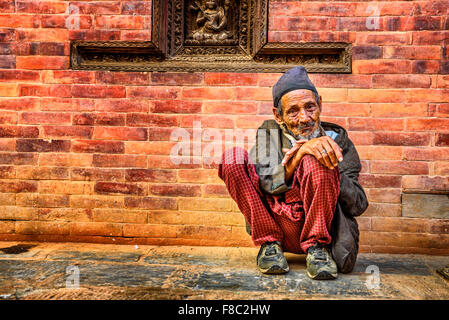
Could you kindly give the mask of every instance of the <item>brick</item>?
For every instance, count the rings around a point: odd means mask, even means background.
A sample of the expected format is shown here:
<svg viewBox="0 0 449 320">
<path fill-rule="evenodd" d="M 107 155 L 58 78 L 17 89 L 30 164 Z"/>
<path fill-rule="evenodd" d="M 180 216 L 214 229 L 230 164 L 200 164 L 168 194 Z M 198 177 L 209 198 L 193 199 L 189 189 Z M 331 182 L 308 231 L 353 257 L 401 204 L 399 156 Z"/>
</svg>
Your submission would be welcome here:
<svg viewBox="0 0 449 320">
<path fill-rule="evenodd" d="M 147 87 L 126 87 L 126 97 L 131 98 L 150 98 L 156 100 L 161 99 L 166 99 L 170 100 L 178 98 L 179 94 L 179 88 L 167 87 L 163 86 L 157 87 L 159 86 L 151 86 Z"/>
<path fill-rule="evenodd" d="M 448 176 L 449 176 L 449 162 L 447 161 L 436 161 L 434 164 L 434 169 L 435 175 Z"/>
<path fill-rule="evenodd" d="M 215 211 L 224 212 L 232 210 L 232 199 L 208 198 L 200 198 L 192 199 L 188 198 L 184 199 L 180 198 L 179 201 L 179 210 L 184 211 L 182 210 L 203 211 Z"/>
<path fill-rule="evenodd" d="M 112 141 L 90 140 L 76 140 L 72 142 L 72 152 L 83 153 L 125 153 L 125 146 L 124 142 L 120 141 Z"/>
<path fill-rule="evenodd" d="M 79 222 L 87 222 L 91 221 L 92 213 L 91 209 L 67 208 L 40 208 L 38 212 L 39 220 L 44 221 L 61 221 L 72 222 L 70 221 Z"/>
<path fill-rule="evenodd" d="M 165 225 L 165 226 L 161 225 L 143 224 L 123 224 L 123 233 L 125 237 L 134 237 L 157 238 L 161 237 L 168 238 L 173 238 L 177 237 L 177 230 L 178 230 L 176 226 Z"/>
<path fill-rule="evenodd" d="M 412 40 L 412 37 L 410 33 L 400 32 L 374 32 L 371 31 L 367 32 L 358 32 L 356 35 L 356 44 L 371 45 L 404 45 L 411 44 Z"/>
<path fill-rule="evenodd" d="M 71 6 L 76 7 L 80 14 L 87 14 L 102 15 L 119 14 L 121 9 L 117 4 L 112 1 L 101 1 L 89 2 L 73 1 L 75 2 L 70 2 Z M 75 13 L 71 11 L 70 13 Z"/>
<path fill-rule="evenodd" d="M 43 97 L 50 96 L 57 97 L 66 98 L 70 97 L 71 93 L 71 88 L 67 85 L 34 85 L 22 84 L 19 86 L 20 96 L 38 96 Z"/>
<path fill-rule="evenodd" d="M 150 19 L 146 18 L 146 29 L 142 30 L 121 30 L 119 36 L 120 40 L 125 41 L 147 41 L 151 39 L 152 38 L 151 29 L 151 24 L 149 24 Z"/>
<path fill-rule="evenodd" d="M 383 54 L 383 47 L 377 46 L 372 46 L 358 45 L 353 47 L 353 59 L 356 60 L 363 60 L 378 59 L 382 58 Z"/>
<path fill-rule="evenodd" d="M 77 208 L 88 208 L 92 209 L 97 208 L 124 208 L 124 198 L 116 195 L 112 196 L 106 195 L 70 195 L 70 207 Z"/>
<path fill-rule="evenodd" d="M 200 157 L 186 156 L 174 156 L 152 155 L 148 155 L 148 168 L 169 169 L 179 169 L 194 168 L 198 168 L 203 167 L 201 163 L 202 159 Z"/>
<path fill-rule="evenodd" d="M 125 153 L 130 154 L 147 154 L 158 155 L 156 154 L 165 155 L 169 155 L 176 144 L 175 142 L 158 141 L 142 142 L 136 142 L 126 141 L 125 144 Z"/>
<path fill-rule="evenodd" d="M 386 127 L 390 131 L 402 131 L 404 127 L 404 119 L 376 118 L 348 118 L 348 130 L 359 131 L 383 131 Z"/>
<path fill-rule="evenodd" d="M 74 181 L 76 182 L 70 181 L 39 181 L 39 193 L 44 194 L 93 194 L 93 185 L 90 183 L 82 182 Z"/>
<path fill-rule="evenodd" d="M 33 13 L 54 14 L 58 14 L 66 12 L 67 8 L 67 3 L 62 2 L 44 1 L 17 1 L 16 8 L 17 12 Z"/>
<path fill-rule="evenodd" d="M 39 81 L 40 77 L 40 75 L 38 71 L 18 70 L 0 70 L 0 81 L 8 82 L 13 81 L 28 82 L 34 82 Z"/>
<path fill-rule="evenodd" d="M 146 168 L 146 156 L 136 155 L 126 155 L 104 154 L 93 154 L 93 166 L 98 167 L 119 167 L 130 168 L 137 167 Z"/>
<path fill-rule="evenodd" d="M 197 87 L 192 88 L 188 87 L 183 87 L 182 90 L 181 97 L 184 99 L 190 99 L 213 100 L 225 100 L 230 99 L 228 100 L 234 99 L 236 93 L 234 88 L 218 87 L 201 87 L 197 88 Z M 258 100 L 257 97 L 259 97 L 253 88 L 248 88 L 249 92 L 247 93 L 252 97 L 248 97 L 248 100 L 252 100 L 251 98 Z M 240 99 L 240 97 L 237 93 L 237 99 Z M 257 90 L 259 92 L 261 91 Z"/>
<path fill-rule="evenodd" d="M 43 72 L 43 82 L 53 84 L 74 84 L 72 83 L 81 84 L 91 84 L 95 83 L 95 74 L 91 71 L 62 70 L 47 70 Z"/>
<path fill-rule="evenodd" d="M 439 148 L 425 147 L 405 147 L 404 150 L 404 159 L 407 160 L 449 160 L 449 148 L 445 148 L 441 147 Z"/>
<path fill-rule="evenodd" d="M 148 214 L 146 210 L 139 210 L 117 209 L 98 209 L 96 208 L 92 210 L 92 222 L 100 222 L 123 223 L 128 223 L 145 224 L 149 221 L 147 218 Z"/>
<path fill-rule="evenodd" d="M 0 68 L 5 69 L 15 69 L 16 67 L 16 57 L 12 55 L 0 55 Z"/>
<path fill-rule="evenodd" d="M 0 41 L 3 42 L 8 42 L 15 41 L 16 39 L 16 30 L 12 28 L 1 28 L 0 31 Z"/>
<path fill-rule="evenodd" d="M 405 189 L 410 189 L 425 190 L 423 191 L 430 190 L 434 191 L 437 190 L 447 190 L 449 187 L 449 181 L 447 177 L 433 176 L 435 177 L 421 176 L 403 176 L 403 182 L 402 187 Z"/>
<path fill-rule="evenodd" d="M 365 174 L 361 174 L 359 177 L 359 181 L 364 187 L 371 188 L 400 188 L 401 186 L 401 176 L 389 175 L 381 175 Z"/>
<path fill-rule="evenodd" d="M 151 2 L 133 1 L 125 1 L 121 3 L 121 11 L 120 11 L 122 15 L 151 15 Z"/>
<path fill-rule="evenodd" d="M 72 88 L 72 97 L 85 98 L 121 98 L 125 97 L 125 86 L 114 86 L 94 85 L 96 86 L 88 85 L 78 85 L 74 84 Z"/>
<path fill-rule="evenodd" d="M 327 103 L 323 105 L 321 114 L 324 116 L 336 116 L 341 117 L 339 116 L 358 117 L 366 117 L 370 115 L 370 105 L 367 103 Z"/>
<path fill-rule="evenodd" d="M 197 113 L 201 112 L 201 102 L 189 101 L 171 100 L 161 101 L 150 101 L 150 111 L 153 113 Z"/>
<path fill-rule="evenodd" d="M 31 42 L 21 43 L 17 48 L 17 55 L 24 56 L 68 56 L 70 53 L 70 47 L 68 43 L 64 42 L 57 42 L 56 38 L 51 39 L 43 38 L 45 39 L 35 40 L 39 42 Z M 48 40 L 54 40 L 52 41 L 46 41 Z"/>
<path fill-rule="evenodd" d="M 370 202 L 370 204 L 368 208 L 364 213 L 365 218 L 366 217 L 400 217 L 401 215 L 401 205 L 399 204 L 385 203 L 380 203 Z"/>
<path fill-rule="evenodd" d="M 149 101 L 146 99 L 131 99 L 133 100 L 125 99 L 97 99 L 95 108 L 97 111 L 114 112 L 149 112 Z"/>
<path fill-rule="evenodd" d="M 440 119 L 436 118 L 428 119 L 421 119 L 411 118 L 406 120 L 406 125 L 405 123 L 406 130 L 415 131 L 426 131 L 435 130 L 435 128 L 438 128 L 438 130 L 445 131 L 449 131 L 449 119 Z"/>
<path fill-rule="evenodd" d="M 204 197 L 229 197 L 229 194 L 227 189 L 225 185 L 204 185 L 203 192 Z"/>
<path fill-rule="evenodd" d="M 425 175 L 429 174 L 429 166 L 426 162 L 410 161 L 382 161 L 376 160 L 370 162 L 370 172 L 374 174 L 386 174 L 409 175 L 407 174 L 414 175 L 420 175 L 424 174 Z"/>
<path fill-rule="evenodd" d="M 148 140 L 148 130 L 145 128 L 116 127 L 95 127 L 93 134 L 93 139 L 103 140 L 128 140 L 143 141 Z"/>
<path fill-rule="evenodd" d="M 147 127 L 154 126 L 170 127 L 174 127 L 178 126 L 178 121 L 179 121 L 177 116 L 167 115 L 148 114 L 134 113 L 128 113 L 126 119 L 126 126 L 143 126 Z"/>
<path fill-rule="evenodd" d="M 0 153 L 0 164 L 4 164 L 25 165 L 37 165 L 39 155 L 38 154 L 26 153 Z"/>
<path fill-rule="evenodd" d="M 439 73 L 441 66 L 441 62 L 437 60 L 414 60 L 416 61 L 412 61 L 412 68 L 411 72 L 413 73 L 420 74 L 432 74 Z"/>
<path fill-rule="evenodd" d="M 20 114 L 19 123 L 28 124 L 71 124 L 71 115 L 67 113 L 58 113 L 38 112 L 24 112 Z"/>
<path fill-rule="evenodd" d="M 385 117 L 399 118 L 406 117 L 421 117 L 426 116 L 428 108 L 426 103 L 374 103 L 370 105 L 371 107 L 371 115 L 376 118 Z"/>
<path fill-rule="evenodd" d="M 130 208 L 135 208 L 152 209 L 150 210 L 158 209 L 177 210 L 177 200 L 172 198 L 150 197 L 125 197 L 125 207 Z"/>
<path fill-rule="evenodd" d="M 94 41 L 107 41 L 120 40 L 120 31 L 98 30 L 69 30 L 69 34 L 68 36 L 69 40 L 73 40 Z"/>
<path fill-rule="evenodd" d="M 243 86 L 256 86 L 258 81 L 258 75 L 253 73 L 204 73 L 204 79 L 205 85 L 218 85 L 223 86 L 221 85 Z"/>
<path fill-rule="evenodd" d="M 16 176 L 16 174 L 14 166 L 0 166 L 0 178 L 3 179 L 14 179 Z"/>
<path fill-rule="evenodd" d="M 86 139 L 92 137 L 93 127 L 77 126 L 43 126 L 43 133 L 46 138 L 61 138 Z"/>
<path fill-rule="evenodd" d="M 377 103 L 405 102 L 405 90 L 397 89 L 348 89 L 348 102 L 356 102 Z"/>
<path fill-rule="evenodd" d="M 393 232 L 401 232 L 422 233 L 426 233 L 428 230 L 428 219 L 420 219 L 397 217 L 372 217 L 372 231 Z"/>
<path fill-rule="evenodd" d="M 185 116 L 180 116 L 180 122 L 179 127 L 184 128 L 191 128 L 195 125 L 195 128 L 199 130 L 196 126 L 198 124 L 200 124 L 202 128 L 223 128 L 234 129 L 234 117 L 229 115 L 213 115 L 215 116 L 207 115 L 200 115 L 202 116 L 194 115 L 187 115 Z"/>
<path fill-rule="evenodd" d="M 393 132 L 373 132 L 373 144 L 376 145 L 404 146 L 430 146 L 430 133 L 415 133 Z"/>
<path fill-rule="evenodd" d="M 401 201 L 401 189 L 394 189 L 378 188 L 380 189 L 374 188 L 363 188 L 366 193 L 369 202 L 394 203 L 400 203 Z"/>
<path fill-rule="evenodd" d="M 161 196 L 188 197 L 201 197 L 201 187 L 197 185 L 184 185 L 186 184 L 178 185 L 163 185 L 161 184 L 157 185 L 153 184 L 149 186 L 149 193 L 157 196 Z"/>
<path fill-rule="evenodd" d="M 120 72 L 100 71 L 95 74 L 96 82 L 102 84 L 109 84 L 130 85 L 149 85 L 149 72 Z"/>
<path fill-rule="evenodd" d="M 440 45 L 444 40 L 448 38 L 449 32 L 449 31 L 440 30 L 438 31 L 418 31 L 412 32 L 413 45 Z"/>
<path fill-rule="evenodd" d="M 19 115 L 15 112 L 11 112 L 3 111 L 1 115 L 0 113 L 0 124 L 17 124 L 18 116 Z"/>
<path fill-rule="evenodd" d="M 37 110 L 40 104 L 39 99 L 33 98 L 0 98 L 0 109 L 7 110 L 17 110 L 15 111 L 24 110 Z M 2 91 L 1 87 L 0 86 L 0 91 Z"/>
<path fill-rule="evenodd" d="M 36 219 L 37 215 L 37 209 L 35 208 L 29 208 L 14 206 L 4 206 L 0 211 L 0 219 L 5 220 L 29 220 Z"/>
<path fill-rule="evenodd" d="M 143 185 L 139 185 L 130 183 L 105 182 L 104 182 L 97 182 L 95 185 L 94 190 L 96 193 L 103 194 L 125 194 L 142 195 L 146 195 L 146 191 Z"/>
<path fill-rule="evenodd" d="M 36 192 L 37 190 L 37 182 L 31 181 L 22 181 L 17 180 L 13 181 L 0 181 L 0 192 L 12 193 L 29 192 Z"/>
<path fill-rule="evenodd" d="M 71 142 L 68 140 L 50 140 L 50 141 L 42 139 L 18 139 L 16 143 L 16 147 L 18 152 L 69 152 L 71 147 Z"/>
<path fill-rule="evenodd" d="M 206 239 L 210 239 L 212 234 L 214 239 L 228 240 L 232 238 L 233 234 L 232 233 L 232 227 L 214 226 L 210 226 L 188 225 L 182 225 L 178 227 L 178 237 L 183 238 Z"/>
<path fill-rule="evenodd" d="M 123 236 L 122 224 L 115 223 L 99 222 L 71 222 L 69 225 L 70 235 L 84 235 L 82 236 L 88 235 L 93 236 L 97 235 L 102 236 Z"/>
<path fill-rule="evenodd" d="M 22 166 L 18 166 L 16 169 L 16 175 L 18 179 L 33 180 L 60 180 L 69 178 L 69 172 L 67 168 L 61 167 L 44 167 Z"/>
<path fill-rule="evenodd" d="M 429 252 L 428 248 L 446 249 L 448 245 L 449 239 L 443 237 L 447 235 L 435 235 L 423 233 L 413 233 L 399 232 L 395 233 L 387 232 L 374 232 L 370 237 L 372 245 L 387 246 L 410 247 L 422 248 L 426 248 L 425 252 Z"/>
<path fill-rule="evenodd" d="M 114 169 L 92 168 L 71 168 L 71 180 L 92 181 L 123 181 L 124 177 L 124 171 L 120 169 Z"/>
<path fill-rule="evenodd" d="M 150 76 L 152 84 L 163 85 L 198 85 L 203 83 L 203 79 L 204 77 L 202 73 L 176 73 L 172 72 L 166 73 L 156 72 L 152 72 Z"/>
<path fill-rule="evenodd" d="M 92 155 L 88 154 L 72 154 L 44 153 L 39 155 L 39 166 L 51 166 L 72 167 L 88 167 L 92 166 Z"/>
<path fill-rule="evenodd" d="M 172 170 L 168 170 L 154 169 L 125 169 L 125 181 L 136 182 L 142 181 L 149 182 L 166 182 L 164 183 L 172 182 L 176 182 L 176 171 Z"/>
<path fill-rule="evenodd" d="M 54 56 L 56 57 L 46 56 L 17 56 L 16 59 L 16 69 L 46 69 L 44 70 L 52 69 L 67 69 L 69 65 L 68 57 L 62 57 Z"/>
<path fill-rule="evenodd" d="M 429 88 L 431 83 L 430 77 L 426 75 L 421 75 L 411 74 L 405 75 L 395 74 L 393 75 L 373 75 L 372 80 L 373 88 Z"/>
<path fill-rule="evenodd" d="M 0 4 L 0 11 L 1 13 L 14 12 L 15 10 L 15 1 L 13 0 L 5 0 L 7 1 L 2 1 Z"/>
<path fill-rule="evenodd" d="M 15 232 L 18 234 L 30 234 L 34 235 L 41 234 L 62 235 L 66 235 L 69 233 L 68 224 L 63 222 L 38 221 L 16 221 L 15 226 Z"/>
<path fill-rule="evenodd" d="M 144 29 L 144 17 L 138 15 L 134 16 L 114 15 L 110 15 L 106 16 L 94 16 L 94 28 L 97 29 Z"/>
<path fill-rule="evenodd" d="M 215 102 L 216 101 L 208 101 L 203 103 L 203 113 L 220 114 L 255 114 L 257 110 L 257 104 L 254 102 L 249 102 L 227 101 L 222 101 L 224 102 L 219 101 Z"/>
<path fill-rule="evenodd" d="M 383 59 L 375 59 L 371 60 L 354 60 L 352 64 L 353 74 L 380 74 L 384 73 L 388 74 L 391 73 L 395 73 L 407 74 L 411 73 L 411 61 L 407 60 L 403 60 Z"/>
<path fill-rule="evenodd" d="M 76 111 L 80 112 L 85 111 L 91 111 L 95 110 L 95 105 L 94 100 L 90 99 L 76 99 L 54 98 L 41 98 L 40 111 Z"/>
<path fill-rule="evenodd" d="M 441 21 L 442 21 L 441 17 L 419 16 L 409 17 L 411 16 L 406 17 L 386 17 L 382 19 L 384 19 L 384 23 L 386 30 L 391 31 L 403 31 L 426 30 L 440 30 Z"/>
<path fill-rule="evenodd" d="M 383 47 L 383 58 L 390 59 L 404 59 L 421 60 L 440 59 L 441 55 L 441 46 L 418 46 L 387 46 Z"/>
<path fill-rule="evenodd" d="M 9 126 L 3 125 L 1 126 L 0 127 L 0 137 L 3 138 L 11 138 L 15 137 L 20 138 L 37 138 L 39 135 L 39 130 L 37 127 L 27 126 Z"/>
<path fill-rule="evenodd" d="M 373 141 L 373 134 L 372 132 L 358 131 L 349 131 L 348 134 L 350 139 L 354 144 L 356 146 L 367 146 L 372 145 Z"/>
<path fill-rule="evenodd" d="M 75 125 L 87 125 L 108 126 L 125 126 L 125 114 L 97 113 L 83 113 L 81 114 L 77 114 L 73 115 L 73 119 L 72 123 Z"/>
<path fill-rule="evenodd" d="M 449 147 L 449 133 L 436 133 L 435 142 L 435 146 L 442 147 Z"/>
<path fill-rule="evenodd" d="M 3 97 L 15 97 L 19 95 L 19 88 L 17 84 L 11 83 L 0 83 L 0 96 Z"/>
<path fill-rule="evenodd" d="M 41 22 L 42 28 L 70 28 L 73 23 L 74 17 L 70 15 L 43 15 Z M 76 15 L 76 27 L 80 29 L 90 29 L 93 25 L 91 16 L 80 15 Z"/>
<path fill-rule="evenodd" d="M 16 195 L 12 193 L 1 193 L 0 196 L 0 206 L 14 206 L 16 203 L 16 198 L 15 200 Z"/>
<path fill-rule="evenodd" d="M 11 234 L 15 232 L 15 222 L 13 221 L 0 221 L 0 234 L 5 234 L 9 233 Z"/>
<path fill-rule="evenodd" d="M 225 213 L 201 211 L 189 211 L 187 215 L 178 211 L 168 211 L 158 210 L 156 211 L 150 211 L 148 214 L 148 219 L 149 223 L 154 224 L 177 224 L 196 225 L 200 225 L 207 221 L 209 226 L 221 226 L 225 225 L 229 226 L 231 225 L 244 226 L 244 218 L 241 213 L 225 212 Z"/>
</svg>

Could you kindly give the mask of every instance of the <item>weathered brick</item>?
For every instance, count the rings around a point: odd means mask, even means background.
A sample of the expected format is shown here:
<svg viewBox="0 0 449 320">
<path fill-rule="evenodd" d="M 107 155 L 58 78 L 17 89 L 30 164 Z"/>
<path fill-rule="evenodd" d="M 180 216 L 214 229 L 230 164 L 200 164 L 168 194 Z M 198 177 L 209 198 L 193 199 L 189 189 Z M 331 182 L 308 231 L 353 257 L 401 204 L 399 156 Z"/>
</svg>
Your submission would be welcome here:
<svg viewBox="0 0 449 320">
<path fill-rule="evenodd" d="M 72 168 L 70 176 L 71 180 L 92 181 L 123 181 L 124 177 L 124 171 L 121 169 L 114 169 L 92 168 Z"/>
<path fill-rule="evenodd" d="M 146 224 L 148 220 L 147 216 L 148 216 L 147 210 L 140 210 L 118 209 L 108 209 L 96 208 L 92 210 L 92 222 L 100 222 L 123 223 L 129 223 Z"/>
<path fill-rule="evenodd" d="M 89 209 L 98 208 L 124 208 L 124 198 L 116 195 L 112 196 L 106 195 L 70 195 L 70 207 L 79 208 L 91 208 Z"/>
<path fill-rule="evenodd" d="M 128 183 L 106 182 L 97 182 L 95 185 L 94 190 L 96 193 L 103 194 L 115 194 L 117 193 L 122 194 L 145 195 L 146 193 L 144 186 L 140 186 L 136 184 Z"/>
<path fill-rule="evenodd" d="M 136 155 L 126 155 L 104 154 L 93 154 L 93 166 L 98 167 L 116 167 L 131 168 L 135 167 L 146 168 L 146 156 Z"/>
<path fill-rule="evenodd" d="M 404 119 L 374 118 L 348 118 L 348 130 L 361 131 L 381 131 L 387 128 L 392 131 L 402 131 L 404 127 Z"/>
<path fill-rule="evenodd" d="M 125 181 L 136 182 L 142 181 L 149 182 L 176 182 L 176 172 L 173 170 L 168 170 L 156 169 L 150 168 L 152 169 L 125 169 Z"/>
<path fill-rule="evenodd" d="M 91 140 L 74 140 L 72 143 L 72 152 L 85 153 L 125 153 L 125 146 L 124 142 L 120 141 L 113 141 Z"/>
<path fill-rule="evenodd" d="M 176 226 L 165 225 L 139 224 L 123 224 L 123 235 L 126 237 L 134 237 L 157 238 L 162 237 L 167 238 L 173 238 L 177 237 L 178 229 Z"/>
<path fill-rule="evenodd" d="M 148 139 L 148 132 L 147 128 L 141 128 L 119 127 L 95 127 L 93 134 L 93 139 L 103 140 L 131 140 L 144 141 Z"/>
<path fill-rule="evenodd" d="M 72 97 L 85 98 L 121 98 L 125 97 L 125 86 L 116 86 L 94 85 L 96 86 L 90 85 L 78 85 L 74 84 L 72 88 Z"/>
<path fill-rule="evenodd" d="M 44 194 L 93 194 L 93 183 L 74 181 L 59 181 L 53 180 L 51 181 L 39 181 L 39 193 Z"/>
<path fill-rule="evenodd" d="M 16 56 L 16 69 L 42 69 L 46 70 L 51 69 L 67 69 L 69 66 L 69 61 L 68 57 L 50 56 Z"/>
<path fill-rule="evenodd" d="M 180 89 L 179 88 L 167 87 L 150 86 L 148 87 L 126 87 L 126 96 L 129 98 L 149 98 L 157 100 L 158 99 L 169 99 L 169 100 L 178 98 Z"/>
<path fill-rule="evenodd" d="M 201 197 L 201 187 L 197 185 L 188 185 L 184 184 L 180 185 L 171 185 L 153 184 L 149 186 L 149 192 L 154 195 L 159 196 L 164 196 L 187 197 Z"/>
<path fill-rule="evenodd" d="M 415 133 L 393 132 L 373 132 L 373 144 L 376 145 L 404 146 L 429 146 L 430 142 L 430 133 Z"/>
<path fill-rule="evenodd" d="M 90 99 L 74 99 L 66 98 L 68 99 L 62 98 L 41 98 L 40 109 L 42 111 L 76 111 L 80 112 L 85 111 L 92 111 L 95 109 L 95 105 L 94 100 Z"/>
<path fill-rule="evenodd" d="M 449 147 L 449 133 L 436 133 L 435 142 L 435 146 L 442 147 Z"/>
<path fill-rule="evenodd" d="M 123 236 L 122 224 L 117 223 L 97 222 L 69 222 L 69 231 L 71 235 L 89 235 L 93 236 L 97 235 L 102 236 Z"/>
<path fill-rule="evenodd" d="M 150 101 L 150 111 L 154 113 L 197 113 L 201 111 L 201 102 L 191 101 L 171 100 L 161 101 Z"/>
<path fill-rule="evenodd" d="M 71 147 L 71 142 L 68 140 L 50 140 L 50 141 L 42 139 L 17 139 L 16 144 L 16 148 L 18 152 L 69 152 Z"/>
<path fill-rule="evenodd" d="M 401 186 L 401 176 L 393 175 L 380 175 L 364 174 L 360 174 L 359 179 L 360 185 L 361 183 L 364 187 L 371 188 L 400 188 Z"/>
<path fill-rule="evenodd" d="M 149 101 L 146 99 L 131 99 L 133 100 L 125 99 L 98 99 L 95 104 L 96 104 L 95 108 L 97 111 L 114 112 L 149 112 Z"/>
<path fill-rule="evenodd" d="M 429 167 L 428 163 L 416 161 L 384 161 L 376 160 L 370 162 L 370 172 L 374 174 L 392 174 L 405 175 L 410 174 L 414 175 L 425 174 L 429 174 Z"/>
<path fill-rule="evenodd" d="M 154 210 L 155 209 L 159 209 L 176 210 L 178 206 L 177 204 L 177 200 L 172 198 L 150 197 L 125 197 L 125 207 L 130 208 L 139 208 L 150 209 Z"/>
<path fill-rule="evenodd" d="M 15 226 L 15 232 L 18 234 L 26 234 L 39 235 L 43 234 L 60 235 L 65 235 L 69 234 L 69 229 L 67 223 L 58 221 L 59 222 L 47 221 L 16 221 Z"/>
<path fill-rule="evenodd" d="M 400 217 L 401 215 L 401 205 L 399 204 L 385 203 L 380 203 L 370 202 L 370 203 L 367 210 L 365 211 L 363 215 L 367 217 Z"/>
<path fill-rule="evenodd" d="M 449 148 L 445 148 L 441 147 L 439 148 L 425 147 L 405 147 L 404 150 L 404 159 L 407 160 L 449 160 Z"/>
<path fill-rule="evenodd" d="M 39 166 L 51 166 L 74 167 L 87 167 L 92 166 L 92 155 L 88 154 L 80 154 L 48 153 L 44 153 L 39 156 Z"/>
<path fill-rule="evenodd" d="M 27 126 L 9 126 L 3 125 L 1 126 L 0 127 L 0 137 L 3 138 L 14 138 L 12 137 L 21 138 L 37 138 L 39 135 L 39 130 L 37 127 Z"/>
<path fill-rule="evenodd" d="M 44 137 L 49 138 L 61 138 L 84 139 L 92 137 L 93 129 L 92 127 L 80 126 L 43 126 Z"/>
<path fill-rule="evenodd" d="M 130 154 L 151 154 L 169 155 L 174 146 L 175 146 L 176 142 L 160 141 L 138 142 L 130 141 L 126 141 L 125 144 L 125 153 Z"/>
<path fill-rule="evenodd" d="M 33 180 L 60 180 L 69 178 L 69 172 L 67 168 L 61 167 L 45 167 L 23 166 L 18 166 L 16 169 L 16 175 L 18 179 Z"/>
<path fill-rule="evenodd" d="M 126 116 L 126 122 L 127 126 L 140 126 L 144 127 L 155 126 L 170 127 L 174 127 L 178 126 L 178 116 L 166 115 L 149 114 L 135 113 L 128 113 Z"/>
<path fill-rule="evenodd" d="M 83 222 L 87 222 L 91 221 L 92 213 L 91 209 L 67 208 L 39 208 L 38 214 L 39 220 L 44 221 L 64 221 L 71 222 L 69 221 Z"/>
<path fill-rule="evenodd" d="M 0 153 L 0 164 L 4 164 L 25 165 L 37 165 L 39 156 L 37 155 L 39 154 L 27 153 Z"/>
<path fill-rule="evenodd" d="M 405 189 L 414 189 L 427 191 L 430 190 L 448 190 L 449 186 L 449 181 L 447 177 L 437 176 L 430 177 L 428 176 L 418 176 L 412 175 L 414 176 L 404 176 L 403 178 L 402 187 Z"/>
<path fill-rule="evenodd" d="M 132 85 L 149 85 L 149 72 L 120 72 L 100 71 L 95 74 L 95 76 L 97 83 L 106 84 Z"/>
</svg>

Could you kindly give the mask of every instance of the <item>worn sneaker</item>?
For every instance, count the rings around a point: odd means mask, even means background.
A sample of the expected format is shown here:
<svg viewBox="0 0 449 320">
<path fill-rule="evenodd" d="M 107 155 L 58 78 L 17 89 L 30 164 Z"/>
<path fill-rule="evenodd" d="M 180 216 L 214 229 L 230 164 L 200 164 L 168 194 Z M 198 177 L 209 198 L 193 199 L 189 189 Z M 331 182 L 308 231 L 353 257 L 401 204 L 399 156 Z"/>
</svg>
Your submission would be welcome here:
<svg viewBox="0 0 449 320">
<path fill-rule="evenodd" d="M 286 259 L 283 253 L 280 242 L 276 241 L 277 242 L 265 242 L 261 247 L 257 256 L 257 264 L 261 272 L 267 274 L 280 274 L 285 273 L 289 271 L 289 267 Z"/>
<path fill-rule="evenodd" d="M 319 244 L 316 244 L 308 249 L 307 252 L 306 262 L 307 264 L 307 272 L 308 276 L 312 279 L 319 280 L 327 280 L 336 279 L 338 271 L 337 266 L 335 262 L 332 258 L 327 249 L 327 248 Z"/>
</svg>

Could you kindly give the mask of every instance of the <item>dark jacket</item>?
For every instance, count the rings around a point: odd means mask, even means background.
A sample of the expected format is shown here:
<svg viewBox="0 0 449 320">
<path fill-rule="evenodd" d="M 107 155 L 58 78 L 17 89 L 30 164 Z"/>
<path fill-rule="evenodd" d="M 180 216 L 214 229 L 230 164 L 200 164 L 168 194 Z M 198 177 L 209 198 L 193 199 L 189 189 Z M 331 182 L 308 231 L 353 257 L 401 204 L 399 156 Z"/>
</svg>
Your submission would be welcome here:
<svg viewBox="0 0 449 320">
<path fill-rule="evenodd" d="M 362 214 L 368 208 L 368 202 L 364 191 L 358 180 L 361 164 L 358 154 L 345 129 L 337 124 L 321 122 L 323 129 L 338 135 L 334 140 L 343 150 L 343 161 L 338 164 L 341 175 L 340 192 L 330 232 L 332 237 L 331 252 L 341 272 L 351 272 L 357 258 L 359 234 L 358 225 L 354 217 Z M 292 145 L 288 138 L 283 135 L 280 126 L 273 120 L 266 120 L 257 131 L 256 143 L 250 152 L 250 156 L 255 165 L 258 174 L 260 178 L 260 187 L 264 192 L 275 195 L 286 194 L 291 188 L 291 183 L 285 183 L 285 170 L 281 163 L 284 156 L 281 148 L 291 148 Z M 277 159 L 261 156 L 264 139 L 267 155 L 270 149 L 277 155 Z"/>
</svg>

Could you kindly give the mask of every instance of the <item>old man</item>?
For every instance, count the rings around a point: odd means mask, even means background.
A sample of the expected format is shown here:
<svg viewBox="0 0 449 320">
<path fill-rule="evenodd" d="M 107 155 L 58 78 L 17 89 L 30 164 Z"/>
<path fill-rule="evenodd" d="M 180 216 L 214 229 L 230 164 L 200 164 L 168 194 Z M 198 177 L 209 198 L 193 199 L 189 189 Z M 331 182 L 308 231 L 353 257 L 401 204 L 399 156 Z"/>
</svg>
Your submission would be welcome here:
<svg viewBox="0 0 449 320">
<path fill-rule="evenodd" d="M 249 155 L 243 148 L 235 147 L 224 151 L 219 169 L 219 176 L 225 182 L 228 191 L 245 217 L 248 232 L 252 237 L 254 244 L 261 247 L 257 256 L 257 265 L 262 273 L 275 274 L 289 272 L 289 266 L 283 252 L 306 253 L 307 275 L 313 279 L 336 279 L 338 272 L 351 272 L 357 258 L 359 230 L 355 217 L 363 213 L 369 205 L 365 194 L 358 181 L 361 165 L 358 154 L 345 129 L 337 124 L 319 121 L 323 103 L 314 85 L 310 80 L 304 67 L 300 66 L 291 69 L 281 76 L 273 88 L 273 113 L 274 119 L 265 121 L 257 131 L 256 142 Z"/>
</svg>

